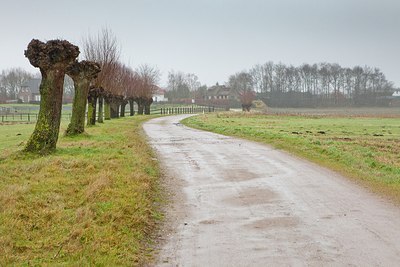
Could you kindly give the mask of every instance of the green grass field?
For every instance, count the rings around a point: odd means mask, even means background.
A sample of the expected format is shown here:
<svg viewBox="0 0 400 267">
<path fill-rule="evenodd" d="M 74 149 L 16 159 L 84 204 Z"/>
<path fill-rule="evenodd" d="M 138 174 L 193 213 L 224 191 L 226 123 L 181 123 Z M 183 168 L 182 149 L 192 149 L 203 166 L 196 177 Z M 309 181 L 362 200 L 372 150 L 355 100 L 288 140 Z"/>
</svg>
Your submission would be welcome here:
<svg viewBox="0 0 400 267">
<path fill-rule="evenodd" d="M 123 266 L 141 265 L 151 256 L 151 235 L 162 216 L 158 209 L 161 202 L 159 186 L 159 168 L 141 131 L 141 123 L 149 118 L 145 115 L 113 120 L 87 129 L 87 135 L 70 138 L 60 135 L 57 152 L 47 157 L 24 155 L 20 151 L 32 132 L 35 124 L 0 125 L 0 266 Z M 60 133 L 64 133 L 68 121 L 63 121 Z"/>
<path fill-rule="evenodd" d="M 231 112 L 231 113 L 207 114 L 186 119 L 183 123 L 189 126 L 215 132 L 226 135 L 235 136 L 269 144 L 332 169 L 341 173 L 377 193 L 383 195 L 400 204 L 400 117 L 389 118 L 377 117 L 303 115 L 299 116 L 291 115 L 267 115 L 252 113 Z"/>
</svg>

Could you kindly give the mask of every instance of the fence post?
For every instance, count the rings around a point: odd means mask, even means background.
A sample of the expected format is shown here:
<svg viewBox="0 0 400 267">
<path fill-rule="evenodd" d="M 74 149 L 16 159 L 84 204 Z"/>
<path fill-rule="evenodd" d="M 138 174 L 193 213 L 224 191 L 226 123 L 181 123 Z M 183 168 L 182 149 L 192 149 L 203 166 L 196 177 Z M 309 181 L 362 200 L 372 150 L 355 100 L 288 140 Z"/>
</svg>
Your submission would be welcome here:
<svg viewBox="0 0 400 267">
<path fill-rule="evenodd" d="M 30 114 L 28 112 L 28 122 L 30 122 Z"/>
</svg>

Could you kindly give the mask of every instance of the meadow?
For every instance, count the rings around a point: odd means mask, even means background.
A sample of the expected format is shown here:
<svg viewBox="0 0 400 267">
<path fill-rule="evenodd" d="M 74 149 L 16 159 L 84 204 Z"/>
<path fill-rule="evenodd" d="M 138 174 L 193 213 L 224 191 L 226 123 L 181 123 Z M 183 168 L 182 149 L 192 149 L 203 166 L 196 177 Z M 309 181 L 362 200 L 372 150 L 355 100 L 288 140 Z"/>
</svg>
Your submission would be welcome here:
<svg viewBox="0 0 400 267">
<path fill-rule="evenodd" d="M 337 114 L 333 113 L 315 114 L 311 113 L 296 115 L 300 112 L 269 114 L 236 112 L 200 115 L 186 119 L 183 123 L 191 127 L 210 131 L 230 136 L 234 136 L 268 144 L 331 169 L 340 173 L 372 191 L 400 204 L 400 117 L 396 112 L 387 116 L 355 113 Z"/>
<path fill-rule="evenodd" d="M 86 129 L 86 134 L 74 137 L 63 137 L 68 121 L 63 119 L 57 151 L 53 154 L 45 157 L 21 153 L 23 147 L 33 130 L 35 124 L 22 124 L 0 125 L 0 265 L 21 266 L 61 266 L 91 266 L 141 265 L 151 257 L 152 237 L 158 221 L 162 218 L 159 207 L 162 201 L 160 196 L 158 164 L 142 133 L 141 124 L 152 116 L 133 116 L 109 121 Z"/>
</svg>

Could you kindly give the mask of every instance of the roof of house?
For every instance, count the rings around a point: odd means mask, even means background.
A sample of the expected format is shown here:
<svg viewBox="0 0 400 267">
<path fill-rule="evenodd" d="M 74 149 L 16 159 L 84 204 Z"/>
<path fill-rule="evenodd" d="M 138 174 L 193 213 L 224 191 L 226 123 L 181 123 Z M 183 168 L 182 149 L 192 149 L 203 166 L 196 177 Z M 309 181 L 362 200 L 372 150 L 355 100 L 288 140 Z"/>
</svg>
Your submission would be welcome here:
<svg viewBox="0 0 400 267">
<path fill-rule="evenodd" d="M 224 85 L 217 85 L 210 87 L 207 91 L 207 95 L 211 96 L 228 95 L 234 95 L 233 89 L 232 91 L 231 88 Z"/>
<path fill-rule="evenodd" d="M 31 93 L 35 94 L 39 94 L 39 90 L 41 82 L 41 78 L 35 78 L 28 80 L 25 84 L 20 87 L 28 87 L 31 91 Z"/>
<path fill-rule="evenodd" d="M 160 95 L 164 95 L 166 92 L 166 90 L 160 87 L 156 86 L 156 90 L 155 90 L 154 94 Z"/>
</svg>

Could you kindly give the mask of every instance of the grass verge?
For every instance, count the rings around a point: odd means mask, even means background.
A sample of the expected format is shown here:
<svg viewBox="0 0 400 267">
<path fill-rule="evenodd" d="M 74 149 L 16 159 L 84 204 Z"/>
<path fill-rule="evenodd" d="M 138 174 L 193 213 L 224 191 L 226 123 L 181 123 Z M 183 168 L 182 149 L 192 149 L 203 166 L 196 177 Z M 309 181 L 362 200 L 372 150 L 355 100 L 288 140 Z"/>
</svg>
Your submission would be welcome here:
<svg viewBox="0 0 400 267">
<path fill-rule="evenodd" d="M 0 226 L 0 265 L 25 266 L 35 265 L 112 266 L 126 266 L 139 265 L 146 261 L 151 253 L 151 235 L 161 215 L 157 206 L 160 202 L 159 181 L 159 169 L 141 131 L 141 123 L 151 117 L 137 116 L 108 121 L 101 125 L 88 128 L 86 135 L 74 137 L 60 137 L 56 153 L 43 157 L 21 153 L 23 142 L 27 140 L 33 129 L 34 124 L 0 125 Z M 67 123 L 63 123 L 60 133 L 65 131 Z"/>
<path fill-rule="evenodd" d="M 234 136 L 265 143 L 307 159 L 334 170 L 350 178 L 373 191 L 390 199 L 400 205 L 400 118 L 367 117 L 323 116 L 305 115 L 301 116 L 251 114 L 238 113 L 225 113 L 213 114 L 191 117 L 183 121 L 185 125 L 226 135 Z"/>
</svg>

